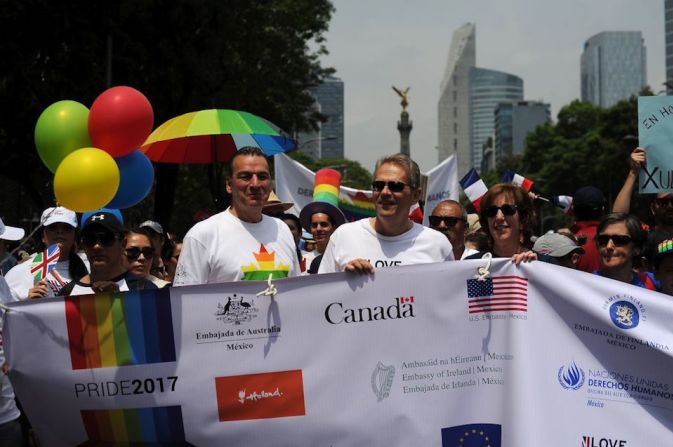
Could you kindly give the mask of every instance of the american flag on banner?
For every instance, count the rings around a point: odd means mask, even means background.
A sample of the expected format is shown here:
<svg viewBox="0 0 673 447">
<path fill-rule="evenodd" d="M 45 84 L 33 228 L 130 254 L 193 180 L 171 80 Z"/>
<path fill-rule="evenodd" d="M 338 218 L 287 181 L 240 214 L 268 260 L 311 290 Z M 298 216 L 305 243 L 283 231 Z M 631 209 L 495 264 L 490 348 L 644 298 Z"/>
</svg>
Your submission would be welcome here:
<svg viewBox="0 0 673 447">
<path fill-rule="evenodd" d="M 60 249 L 57 244 L 53 244 L 42 252 L 37 254 L 33 259 L 30 271 L 33 276 L 35 284 L 45 278 L 48 274 L 56 265 L 60 256 Z"/>
<path fill-rule="evenodd" d="M 527 290 L 528 278 L 517 276 L 499 276 L 485 279 L 481 281 L 477 279 L 471 279 L 467 280 L 468 303 L 468 309 L 470 314 L 475 313 L 504 311 L 514 311 L 527 312 Z"/>
</svg>

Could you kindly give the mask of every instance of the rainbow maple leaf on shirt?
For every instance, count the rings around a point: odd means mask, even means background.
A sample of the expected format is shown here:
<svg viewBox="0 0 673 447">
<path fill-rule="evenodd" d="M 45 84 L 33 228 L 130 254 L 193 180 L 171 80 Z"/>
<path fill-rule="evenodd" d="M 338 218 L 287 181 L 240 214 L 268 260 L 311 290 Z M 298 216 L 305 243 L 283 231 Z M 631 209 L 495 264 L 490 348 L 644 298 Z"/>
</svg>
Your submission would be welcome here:
<svg viewBox="0 0 673 447">
<path fill-rule="evenodd" d="M 268 252 L 264 245 L 260 243 L 260 249 L 259 253 L 252 252 L 258 264 L 256 266 L 254 262 L 242 267 L 243 275 L 242 280 L 268 280 L 270 274 L 273 279 L 288 277 L 290 266 L 282 263 L 283 262 L 275 263 L 275 252 Z"/>
</svg>

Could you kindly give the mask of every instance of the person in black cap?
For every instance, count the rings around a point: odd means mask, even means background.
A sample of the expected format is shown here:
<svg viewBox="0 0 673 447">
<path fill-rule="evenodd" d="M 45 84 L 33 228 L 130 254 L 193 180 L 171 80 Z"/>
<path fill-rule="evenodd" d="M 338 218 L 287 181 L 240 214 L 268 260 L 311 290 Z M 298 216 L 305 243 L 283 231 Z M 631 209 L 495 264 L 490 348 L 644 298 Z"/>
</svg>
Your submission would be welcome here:
<svg viewBox="0 0 673 447">
<path fill-rule="evenodd" d="M 104 208 L 93 212 L 85 213 L 82 218 L 81 242 L 90 264 L 90 273 L 70 283 L 60 290 L 58 294 L 62 296 L 81 295 L 104 292 L 113 292 L 143 289 L 156 289 L 155 285 L 147 279 L 134 277 L 128 273 L 123 261 L 125 242 L 123 219 L 119 210 Z"/>
<path fill-rule="evenodd" d="M 585 253 L 581 256 L 577 269 L 592 273 L 600 268 L 600 257 L 596 246 L 593 242 L 599 222 L 606 210 L 606 201 L 604 195 L 598 188 L 591 186 L 585 186 L 578 189 L 573 197 L 573 211 L 575 218 L 575 222 L 571 230 L 575 236 L 579 244 L 585 249 Z"/>
</svg>

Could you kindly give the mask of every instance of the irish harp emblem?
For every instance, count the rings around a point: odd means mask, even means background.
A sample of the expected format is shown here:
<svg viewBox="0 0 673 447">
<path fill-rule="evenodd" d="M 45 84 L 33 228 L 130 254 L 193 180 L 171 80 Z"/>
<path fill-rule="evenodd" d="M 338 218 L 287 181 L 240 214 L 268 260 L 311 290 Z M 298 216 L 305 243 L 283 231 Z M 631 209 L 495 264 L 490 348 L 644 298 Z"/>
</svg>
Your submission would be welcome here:
<svg viewBox="0 0 673 447">
<path fill-rule="evenodd" d="M 378 403 L 389 396 L 395 373 L 395 369 L 393 365 L 387 366 L 384 365 L 379 361 L 372 373 L 371 382 L 372 389 L 377 398 Z"/>
</svg>

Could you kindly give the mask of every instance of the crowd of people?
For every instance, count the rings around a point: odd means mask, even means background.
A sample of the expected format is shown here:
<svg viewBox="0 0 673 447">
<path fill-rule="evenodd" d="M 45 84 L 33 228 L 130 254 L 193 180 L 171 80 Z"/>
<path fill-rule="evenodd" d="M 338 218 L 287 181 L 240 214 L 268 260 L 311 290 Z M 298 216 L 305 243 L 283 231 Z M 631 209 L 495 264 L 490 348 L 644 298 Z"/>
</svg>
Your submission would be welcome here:
<svg viewBox="0 0 673 447">
<path fill-rule="evenodd" d="M 271 171 L 266 157 L 258 148 L 243 148 L 230 161 L 226 188 L 231 197 L 231 207 L 192 226 L 180 244 L 157 222 L 149 220 L 128 229 L 119 210 L 101 209 L 81 215 L 59 206 L 44 210 L 41 220 L 41 243 L 34 254 L 16 258 L 3 250 L 0 254 L 4 278 L 0 275 L 0 298 L 5 302 L 30 299 L 181 286 L 243 280 L 259 280 L 346 271 L 352 274 L 369 274 L 380 268 L 423 263 L 480 259 L 487 253 L 494 257 L 511 259 L 514 263 L 542 261 L 673 295 L 673 193 L 658 193 L 650 205 L 655 226 L 648 228 L 629 212 L 631 196 L 646 154 L 642 147 L 632 151 L 627 179 L 611 210 L 601 191 L 591 186 L 582 187 L 574 194 L 574 225 L 535 237 L 535 196 L 512 184 L 494 184 L 481 199 L 477 215 L 469 214 L 459 201 L 446 200 L 427 210 L 429 228 L 409 218 L 411 210 L 421 197 L 419 166 L 407 155 L 393 154 L 377 161 L 371 187 L 376 216 L 349 223 L 338 205 L 338 184 L 327 170 L 319 177 L 331 179 L 331 184 L 316 185 L 313 202 L 302 209 L 299 215 L 286 213 L 294 204 L 281 202 L 272 191 Z M 4 446 L 23 445 L 19 416 L 6 375 L 0 383 L 0 444 Z M 45 248 L 58 245 L 58 260 L 48 274 L 36 279 L 33 261 Z M 0 223 L 0 240 L 18 241 L 24 237 L 24 230 Z"/>
</svg>

